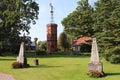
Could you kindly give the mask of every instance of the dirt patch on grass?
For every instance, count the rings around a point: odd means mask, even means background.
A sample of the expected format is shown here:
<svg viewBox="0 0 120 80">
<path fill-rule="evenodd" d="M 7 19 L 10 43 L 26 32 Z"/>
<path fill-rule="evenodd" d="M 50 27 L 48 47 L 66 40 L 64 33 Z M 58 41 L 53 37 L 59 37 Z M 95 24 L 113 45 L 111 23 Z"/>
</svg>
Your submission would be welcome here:
<svg viewBox="0 0 120 80">
<path fill-rule="evenodd" d="M 0 80 L 15 80 L 12 75 L 3 73 L 0 73 Z"/>
</svg>

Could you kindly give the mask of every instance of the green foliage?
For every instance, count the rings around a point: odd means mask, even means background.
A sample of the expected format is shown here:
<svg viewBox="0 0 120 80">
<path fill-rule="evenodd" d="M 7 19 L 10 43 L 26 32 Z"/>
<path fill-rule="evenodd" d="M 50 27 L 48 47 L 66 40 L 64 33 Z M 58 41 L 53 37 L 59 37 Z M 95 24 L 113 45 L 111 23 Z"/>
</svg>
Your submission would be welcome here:
<svg viewBox="0 0 120 80">
<path fill-rule="evenodd" d="M 80 52 L 91 52 L 91 45 L 86 44 L 82 44 L 80 47 Z"/>
<path fill-rule="evenodd" d="M 37 45 L 37 50 L 44 51 L 46 51 L 47 47 L 47 41 L 39 41 Z"/>
<path fill-rule="evenodd" d="M 114 51 L 116 51 L 116 47 L 119 47 L 120 41 L 120 36 L 119 38 L 120 32 L 120 17 L 119 13 L 120 7 L 120 1 L 116 0 L 108 0 L 110 1 L 103 0 L 99 0 L 99 1 L 95 3 L 95 11 L 93 16 L 95 17 L 93 18 L 95 22 L 94 23 L 94 29 L 96 32 L 94 36 L 95 37 L 97 37 L 97 40 L 99 48 L 99 52 L 101 53 L 105 53 L 105 59 L 110 62 L 113 63 L 119 63 L 119 61 L 120 57 L 116 55 Z"/>
<path fill-rule="evenodd" d="M 52 56 L 70 56 L 72 52 L 70 51 L 58 51 L 53 53 L 49 53 L 46 55 Z M 49 54 L 50 54 L 51 55 L 49 55 Z"/>
<path fill-rule="evenodd" d="M 1 46 L 3 46 L 0 42 L 0 57 L 2 55 L 2 51 L 3 47 Z"/>
<path fill-rule="evenodd" d="M 64 51 L 70 47 L 70 43 L 68 42 L 68 38 L 66 33 L 64 32 L 62 32 L 59 37 L 58 44 L 58 45 L 60 48 L 60 49 Z"/>
<path fill-rule="evenodd" d="M 45 55 L 46 53 L 47 45 L 47 41 L 39 41 L 37 45 L 36 51 L 37 55 Z"/>
<path fill-rule="evenodd" d="M 93 8 L 89 5 L 88 0 L 82 0 L 78 1 L 78 6 L 75 11 L 74 11 L 67 16 L 67 17 L 62 20 L 62 25 L 63 25 L 65 30 L 67 34 L 73 35 L 74 37 L 81 36 L 79 35 L 84 36 L 92 36 L 94 32 L 92 28 L 93 21 L 92 16 L 93 12 Z"/>
<path fill-rule="evenodd" d="M 104 76 L 104 74 L 98 71 L 90 70 L 88 73 L 89 76 L 95 78 L 99 78 Z"/>
<path fill-rule="evenodd" d="M 106 60 L 111 62 L 112 63 L 120 63 L 120 47 L 116 47 L 114 48 L 113 48 L 106 50 L 105 57 Z"/>
<path fill-rule="evenodd" d="M 100 53 L 106 53 L 105 52 L 105 50 L 108 50 L 117 46 L 120 46 L 120 36 L 119 38 L 120 32 L 120 1 L 118 0 L 99 0 L 94 4 L 94 8 L 93 8 L 89 5 L 88 0 L 80 0 L 79 2 L 78 0 L 78 5 L 76 9 L 65 18 L 62 20 L 62 24 L 64 27 L 65 32 L 66 30 L 66 34 L 72 35 L 73 37 L 84 36 L 89 36 L 96 37 L 99 48 L 98 48 Z M 113 58 L 116 59 L 118 58 Z M 100 54 L 102 55 L 104 54 Z"/>
<path fill-rule="evenodd" d="M 46 55 L 46 51 L 45 51 L 38 49 L 36 51 L 37 56 L 38 55 Z"/>
<path fill-rule="evenodd" d="M 32 0 L 26 1 L 28 2 L 23 2 L 23 0 L 0 0 L 0 20 L 1 18 L 2 22 L 0 22 L 0 41 L 2 44 L 4 49 L 7 46 L 14 47 L 11 45 L 15 45 L 17 44 L 18 46 L 20 31 L 27 31 L 25 32 L 29 33 L 29 29 L 31 28 L 30 24 L 32 23 L 35 24 L 35 20 L 38 19 L 38 15 L 39 11 L 38 13 L 39 8 L 37 3 Z"/>
</svg>

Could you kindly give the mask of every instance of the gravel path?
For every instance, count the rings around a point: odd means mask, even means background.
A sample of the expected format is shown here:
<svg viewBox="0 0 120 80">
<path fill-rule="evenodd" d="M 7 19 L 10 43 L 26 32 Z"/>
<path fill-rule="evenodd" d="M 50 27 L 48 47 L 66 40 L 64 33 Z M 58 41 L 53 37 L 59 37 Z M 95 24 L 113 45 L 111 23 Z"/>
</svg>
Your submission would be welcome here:
<svg viewBox="0 0 120 80">
<path fill-rule="evenodd" d="M 0 80 L 15 80 L 12 75 L 3 73 L 0 73 Z"/>
</svg>

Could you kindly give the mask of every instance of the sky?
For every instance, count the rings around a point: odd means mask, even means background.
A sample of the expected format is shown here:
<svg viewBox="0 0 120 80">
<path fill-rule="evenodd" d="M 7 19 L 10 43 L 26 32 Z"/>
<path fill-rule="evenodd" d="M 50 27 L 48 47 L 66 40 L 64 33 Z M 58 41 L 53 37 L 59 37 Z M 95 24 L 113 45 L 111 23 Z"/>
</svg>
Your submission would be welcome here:
<svg viewBox="0 0 120 80">
<path fill-rule="evenodd" d="M 74 11 L 78 5 L 77 6 L 77 2 L 80 0 L 34 0 L 38 3 L 39 7 L 39 16 L 38 14 L 39 19 L 35 21 L 37 22 L 36 23 L 35 25 L 31 25 L 30 34 L 28 35 L 32 38 L 32 42 L 37 36 L 39 42 L 40 41 L 47 40 L 46 35 L 46 30 L 47 30 L 46 26 L 49 22 L 50 24 L 51 18 L 50 9 L 50 5 L 48 4 L 52 3 L 52 4 L 54 8 L 53 7 L 54 13 L 54 23 L 56 23 L 58 25 L 57 30 L 58 31 L 57 34 L 58 34 L 57 37 L 59 37 L 60 33 L 63 32 L 64 28 L 61 23 L 61 22 L 63 19 L 64 18 L 68 16 L 66 15 L 68 15 Z M 94 2 L 98 0 L 89 0 L 89 2 L 92 6 Z"/>
</svg>

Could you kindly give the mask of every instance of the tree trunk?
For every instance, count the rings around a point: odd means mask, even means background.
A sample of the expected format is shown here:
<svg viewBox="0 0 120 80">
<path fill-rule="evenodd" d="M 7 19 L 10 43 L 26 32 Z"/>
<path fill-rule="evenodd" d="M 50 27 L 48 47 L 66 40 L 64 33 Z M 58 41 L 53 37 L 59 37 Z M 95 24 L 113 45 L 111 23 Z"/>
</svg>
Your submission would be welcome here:
<svg viewBox="0 0 120 80">
<path fill-rule="evenodd" d="M 0 56 L 2 56 L 2 50 L 0 50 Z"/>
</svg>

